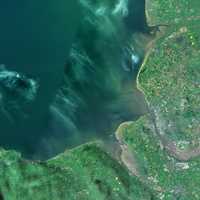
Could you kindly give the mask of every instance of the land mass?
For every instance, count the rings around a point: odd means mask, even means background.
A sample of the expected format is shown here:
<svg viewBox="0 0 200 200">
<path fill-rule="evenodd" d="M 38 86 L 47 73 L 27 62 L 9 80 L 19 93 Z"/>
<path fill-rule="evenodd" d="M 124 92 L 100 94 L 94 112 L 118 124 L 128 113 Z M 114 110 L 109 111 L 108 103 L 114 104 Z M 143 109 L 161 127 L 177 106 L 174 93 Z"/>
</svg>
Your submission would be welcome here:
<svg viewBox="0 0 200 200">
<path fill-rule="evenodd" d="M 166 1 L 158 0 L 156 1 L 146 0 L 146 10 L 148 22 L 157 37 L 151 43 L 147 54 L 137 78 L 137 86 L 143 93 L 149 106 L 149 113 L 135 122 L 122 124 L 116 134 L 123 148 L 121 156 L 122 160 L 131 172 L 147 183 L 151 183 L 150 186 L 157 194 L 158 199 L 188 199 L 195 200 L 200 199 L 199 181 L 200 143 L 200 117 L 199 113 L 200 97 L 200 71 L 199 60 L 200 46 L 199 17 L 200 1 L 178 1 L 172 0 Z M 126 154 L 134 156 L 134 163 L 123 159 Z"/>
<path fill-rule="evenodd" d="M 113 159 L 111 155 L 105 152 L 100 143 L 89 143 L 63 153 L 45 162 L 27 161 L 14 151 L 0 150 L 0 199 L 16 200 L 31 199 L 70 199 L 101 200 L 105 199 L 124 200 L 132 199 L 143 200 L 153 199 L 170 200 L 176 199 L 187 200 L 200 200 L 199 182 L 200 178 L 200 136 L 200 114 L 199 110 L 200 100 L 200 69 L 199 65 L 200 43 L 200 20 L 199 16 L 200 10 L 200 0 L 146 0 L 146 11 L 148 23 L 152 28 L 152 34 L 155 34 L 155 39 L 151 43 L 137 78 L 137 87 L 143 92 L 149 107 L 149 112 L 136 121 L 122 124 L 115 133 L 121 149 L 120 161 Z"/>
</svg>

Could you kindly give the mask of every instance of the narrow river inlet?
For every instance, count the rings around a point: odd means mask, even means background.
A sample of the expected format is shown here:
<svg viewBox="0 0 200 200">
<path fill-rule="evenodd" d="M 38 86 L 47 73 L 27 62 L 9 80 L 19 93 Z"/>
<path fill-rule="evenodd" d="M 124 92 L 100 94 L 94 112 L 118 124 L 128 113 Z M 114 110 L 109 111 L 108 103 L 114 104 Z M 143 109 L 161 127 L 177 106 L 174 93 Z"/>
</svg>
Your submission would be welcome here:
<svg viewBox="0 0 200 200">
<path fill-rule="evenodd" d="M 19 151 L 26 157 L 34 159 L 47 159 L 65 150 L 90 141 L 99 140 L 107 141 L 113 136 L 116 129 L 122 122 L 135 120 L 140 116 L 147 112 L 147 106 L 142 94 L 136 88 L 136 77 L 145 53 L 145 44 L 149 37 L 145 17 L 145 4 L 143 0 L 126 1 L 122 0 L 104 1 L 97 1 L 93 2 L 89 0 L 66 1 L 62 0 L 56 3 L 52 0 L 44 1 L 34 0 L 19 3 L 10 7 L 8 2 L 0 2 L 0 24 L 2 28 L 0 36 L 0 146 L 9 149 L 15 149 Z"/>
</svg>

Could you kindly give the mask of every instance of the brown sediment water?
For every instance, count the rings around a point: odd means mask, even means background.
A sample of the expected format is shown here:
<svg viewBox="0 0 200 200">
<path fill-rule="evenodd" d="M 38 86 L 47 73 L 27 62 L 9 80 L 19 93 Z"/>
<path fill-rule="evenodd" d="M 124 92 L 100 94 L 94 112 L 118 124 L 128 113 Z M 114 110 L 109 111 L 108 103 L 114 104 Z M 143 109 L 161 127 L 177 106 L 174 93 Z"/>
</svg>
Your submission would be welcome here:
<svg viewBox="0 0 200 200">
<path fill-rule="evenodd" d="M 41 63 L 34 63 L 33 61 L 35 56 L 34 51 L 27 56 L 25 49 L 21 49 L 18 54 L 13 54 L 15 59 L 15 64 L 8 58 L 9 63 L 1 61 L 8 66 L 10 70 L 18 71 L 32 76 L 39 81 L 41 87 L 39 93 L 40 99 L 31 107 L 29 114 L 33 114 L 33 120 L 26 121 L 20 120 L 20 127 L 27 127 L 23 130 L 17 126 L 11 130 L 15 137 L 8 137 L 3 143 L 3 132 L 2 135 L 1 145 L 10 148 L 15 148 L 28 157 L 46 159 L 59 153 L 67 148 L 71 148 L 89 141 L 99 139 L 107 142 L 114 137 L 115 130 L 123 122 L 136 120 L 139 116 L 144 115 L 147 111 L 147 106 L 142 94 L 137 88 L 135 80 L 138 72 L 138 68 L 141 63 L 146 51 L 146 45 L 151 37 L 146 33 L 140 33 L 145 30 L 144 25 L 144 16 L 142 16 L 141 24 L 137 23 L 141 20 L 136 20 L 134 12 L 131 9 L 130 15 L 125 19 L 125 23 L 128 27 L 128 35 L 125 39 L 120 38 L 124 33 L 117 32 L 117 40 L 111 37 L 108 30 L 108 35 L 92 25 L 85 27 L 85 23 L 79 31 L 77 39 L 79 43 L 83 43 L 83 48 L 87 54 L 81 54 L 81 51 L 76 51 L 80 54 L 76 61 L 81 66 L 76 66 L 73 59 L 71 65 L 67 67 L 65 75 L 61 72 L 64 67 L 59 59 L 59 71 L 52 61 L 54 57 L 53 54 L 47 56 L 47 51 L 42 59 L 49 58 L 48 64 L 41 59 Z M 66 80 L 63 85 L 64 89 L 62 98 L 59 93 L 54 104 L 49 101 L 55 97 L 56 89 L 61 86 L 62 76 L 63 74 Z M 139 57 L 140 61 L 134 68 L 132 56 Z M 4 55 L 8 56 L 9 49 L 4 40 Z M 20 46 L 18 39 L 16 44 L 12 43 L 14 53 Z M 50 36 L 57 38 L 61 44 L 63 39 L 54 32 Z M 122 60 L 127 65 L 124 70 L 120 65 Z M 16 37 L 23 38 L 18 29 Z M 134 1 L 141 4 L 142 9 L 144 1 Z M 26 22 L 27 28 L 32 28 L 27 20 Z M 85 68 L 91 64 L 91 68 L 87 71 Z M 0 124 L 2 128 L 10 125 Z M 29 38 L 24 37 L 23 39 L 29 42 Z M 70 33 L 70 37 L 64 38 L 70 43 L 67 39 L 72 38 Z M 118 24 L 111 24 L 116 27 L 118 28 Z M 70 26 L 74 27 L 74 20 Z M 20 19 L 26 20 L 22 15 Z M 34 42 L 28 44 L 35 46 Z M 122 49 L 126 50 L 124 56 Z M 58 52 L 53 52 L 59 57 Z M 82 66 L 82 61 L 87 63 Z M 34 28 L 38 24 L 34 22 Z M 91 32 L 85 31 L 88 28 Z M 44 45 L 46 49 L 49 45 Z M 6 129 L 1 128 L 6 133 Z M 11 33 L 10 28 L 7 32 Z M 34 36 L 32 32 L 30 37 Z M 50 106 L 50 112 L 47 111 Z M 43 28 L 40 23 L 39 27 Z M 67 51 L 70 49 L 68 45 Z M 87 60 L 87 56 L 91 58 Z M 36 75 L 31 72 L 36 72 Z M 5 37 L 6 29 L 4 32 Z"/>
</svg>

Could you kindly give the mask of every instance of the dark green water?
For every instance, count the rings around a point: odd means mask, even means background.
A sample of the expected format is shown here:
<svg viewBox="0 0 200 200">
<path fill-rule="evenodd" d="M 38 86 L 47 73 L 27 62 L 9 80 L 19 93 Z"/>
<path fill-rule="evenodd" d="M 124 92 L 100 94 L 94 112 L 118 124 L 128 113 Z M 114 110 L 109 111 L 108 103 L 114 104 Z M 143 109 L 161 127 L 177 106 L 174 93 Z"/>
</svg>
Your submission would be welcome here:
<svg viewBox="0 0 200 200">
<path fill-rule="evenodd" d="M 29 107 L 27 113 L 29 117 L 26 121 L 18 119 L 15 124 L 11 124 L 2 119 L 0 123 L 1 144 L 15 147 L 15 142 L 17 147 L 26 146 L 26 144 L 31 143 L 38 137 L 38 129 L 42 129 L 46 115 L 50 103 L 54 97 L 57 90 L 61 83 L 63 77 L 64 65 L 72 43 L 78 22 L 80 17 L 78 7 L 75 0 L 68 1 L 62 0 L 58 2 L 51 0 L 33 0 L 6 1 L 0 0 L 0 63 L 5 64 L 8 70 L 13 70 L 23 73 L 39 80 L 40 85 L 37 98 L 34 104 Z"/>
<path fill-rule="evenodd" d="M 144 1 L 130 1 L 128 5 L 129 13 L 125 16 L 111 14 L 115 8 L 118 1 L 113 0 L 113 5 L 108 3 L 108 13 L 95 15 L 95 9 L 102 7 L 101 0 L 97 4 L 92 4 L 92 10 L 83 4 L 79 5 L 74 0 L 70 1 L 61 0 L 57 2 L 53 0 L 25 0 L 16 2 L 0 0 L 0 63 L 5 64 L 7 70 L 20 72 L 38 81 L 39 87 L 36 99 L 25 108 L 25 117 L 15 116 L 14 122 L 9 122 L 4 113 L 0 113 L 0 145 L 7 148 L 14 148 L 23 152 L 27 157 L 46 158 L 69 148 L 97 138 L 107 140 L 121 122 L 135 119 L 144 113 L 146 109 L 142 95 L 134 87 L 134 80 L 143 55 L 142 50 L 127 51 L 132 44 L 131 35 L 135 32 L 145 32 Z M 133 53 L 138 54 L 140 61 L 133 69 L 131 57 Z M 59 93 L 58 88 L 62 88 Z"/>
</svg>

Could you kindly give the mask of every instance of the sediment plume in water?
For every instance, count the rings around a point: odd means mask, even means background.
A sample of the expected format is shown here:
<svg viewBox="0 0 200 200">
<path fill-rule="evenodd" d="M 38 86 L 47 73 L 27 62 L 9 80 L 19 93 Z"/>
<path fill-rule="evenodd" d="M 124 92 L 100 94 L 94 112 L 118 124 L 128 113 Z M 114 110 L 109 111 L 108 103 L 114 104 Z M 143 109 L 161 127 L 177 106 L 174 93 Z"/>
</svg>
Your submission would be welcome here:
<svg viewBox="0 0 200 200">
<path fill-rule="evenodd" d="M 36 66 L 40 69 L 33 73 L 25 67 L 24 70 L 16 65 L 7 65 L 16 67 L 9 68 L 10 71 L 22 71 L 25 77 L 29 75 L 39 84 L 38 94 L 39 98 L 28 107 L 28 117 L 31 116 L 26 125 L 22 121 L 20 129 L 11 129 L 15 136 L 11 137 L 0 145 L 18 149 L 25 155 L 29 157 L 43 159 L 51 157 L 67 148 L 70 148 L 95 139 L 109 140 L 110 135 L 112 136 L 115 130 L 120 123 L 127 121 L 134 120 L 146 112 L 146 106 L 143 97 L 136 88 L 135 83 L 135 78 L 144 55 L 144 48 L 138 44 L 135 36 L 146 30 L 143 13 L 144 6 L 143 1 L 135 1 L 136 8 L 128 1 L 121 1 L 114 0 L 110 3 L 106 1 L 98 1 L 95 3 L 89 0 L 80 0 L 79 6 L 81 10 L 82 17 L 72 22 L 77 24 L 77 28 L 72 29 L 72 33 L 77 29 L 68 58 L 66 53 L 62 58 L 66 58 L 65 65 L 60 65 L 60 70 L 52 63 L 47 64 L 29 65 L 31 68 Z M 132 14 L 135 8 L 139 9 L 143 14 L 136 16 Z M 55 33 L 55 38 L 61 37 Z M 50 73 L 45 73 L 48 68 Z M 137 21 L 141 22 L 139 24 L 135 23 Z M 21 66 L 25 66 L 23 62 Z"/>
</svg>

